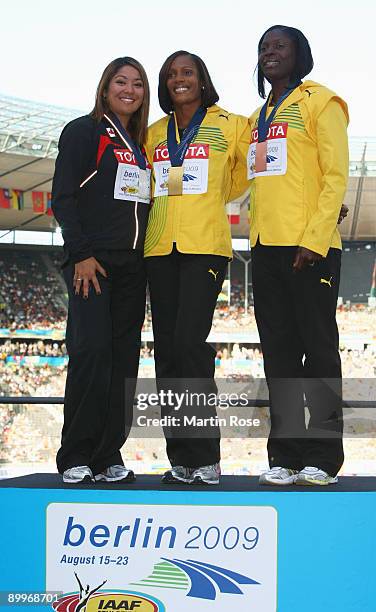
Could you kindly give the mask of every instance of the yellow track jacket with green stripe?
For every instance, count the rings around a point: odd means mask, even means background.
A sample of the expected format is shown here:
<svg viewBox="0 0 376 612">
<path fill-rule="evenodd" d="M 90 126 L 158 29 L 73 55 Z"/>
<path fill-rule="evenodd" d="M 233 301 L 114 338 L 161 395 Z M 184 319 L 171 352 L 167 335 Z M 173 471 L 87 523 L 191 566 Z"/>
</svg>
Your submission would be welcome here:
<svg viewBox="0 0 376 612">
<path fill-rule="evenodd" d="M 154 164 L 153 183 L 154 202 L 149 217 L 145 246 L 145 256 L 157 256 L 171 253 L 174 242 L 179 252 L 193 254 L 211 254 L 232 257 L 231 231 L 225 208 L 226 203 L 237 198 L 245 192 L 248 186 L 246 162 L 250 136 L 250 129 L 248 119 L 238 115 L 230 114 L 216 105 L 207 108 L 207 113 L 191 145 L 202 145 L 208 157 L 208 168 L 207 189 L 205 193 L 189 193 L 178 196 L 157 195 L 159 186 L 154 182 L 159 180 L 156 166 L 161 152 L 167 156 L 167 129 L 169 117 L 164 117 L 149 127 L 147 141 L 145 148 L 150 163 Z"/>
<path fill-rule="evenodd" d="M 341 241 L 337 226 L 337 220 L 346 189 L 348 177 L 348 141 L 347 136 L 348 112 L 346 103 L 333 92 L 318 83 L 307 81 L 296 88 L 280 106 L 272 123 L 275 133 L 269 133 L 269 143 L 273 145 L 273 137 L 278 141 L 277 123 L 287 146 L 286 167 L 278 172 L 278 160 L 276 160 L 276 173 L 258 175 L 249 172 L 252 165 L 251 146 L 248 159 L 249 175 L 254 177 L 251 187 L 250 216 L 250 240 L 253 247 L 259 239 L 261 244 L 278 246 L 299 245 L 315 251 L 325 257 L 330 247 L 341 248 Z M 250 117 L 251 141 L 257 141 L 257 125 L 261 107 Z M 283 137 L 273 150 L 280 154 L 278 147 L 283 145 Z M 268 147 L 268 155 L 274 151 Z"/>
</svg>

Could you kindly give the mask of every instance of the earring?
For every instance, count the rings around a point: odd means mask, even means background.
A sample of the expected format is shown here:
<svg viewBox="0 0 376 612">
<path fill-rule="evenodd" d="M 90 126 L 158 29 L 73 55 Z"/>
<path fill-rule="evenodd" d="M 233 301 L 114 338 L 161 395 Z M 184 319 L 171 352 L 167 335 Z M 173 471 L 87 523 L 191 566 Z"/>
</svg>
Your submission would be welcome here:
<svg viewBox="0 0 376 612">
<path fill-rule="evenodd" d="M 203 92 L 205 90 L 205 86 L 202 86 L 201 89 Z"/>
</svg>

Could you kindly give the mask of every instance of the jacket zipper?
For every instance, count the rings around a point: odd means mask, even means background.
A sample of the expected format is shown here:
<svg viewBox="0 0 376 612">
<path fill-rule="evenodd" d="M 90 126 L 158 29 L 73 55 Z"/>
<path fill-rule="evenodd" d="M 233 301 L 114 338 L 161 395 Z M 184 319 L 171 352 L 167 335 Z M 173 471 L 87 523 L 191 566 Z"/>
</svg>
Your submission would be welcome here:
<svg viewBox="0 0 376 612">
<path fill-rule="evenodd" d="M 138 203 L 136 200 L 134 208 L 135 214 L 135 224 L 136 226 L 135 237 L 133 245 L 133 249 L 137 248 L 136 247 L 137 242 L 139 233 L 139 224 L 137 212 L 138 208 Z"/>
</svg>

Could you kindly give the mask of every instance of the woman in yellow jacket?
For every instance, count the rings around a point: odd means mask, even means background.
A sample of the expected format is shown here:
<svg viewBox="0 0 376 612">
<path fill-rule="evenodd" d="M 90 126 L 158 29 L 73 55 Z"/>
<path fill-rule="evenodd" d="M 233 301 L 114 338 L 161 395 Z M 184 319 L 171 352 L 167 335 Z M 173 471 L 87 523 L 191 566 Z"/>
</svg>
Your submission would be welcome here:
<svg viewBox="0 0 376 612">
<path fill-rule="evenodd" d="M 175 426 L 165 428 L 168 455 L 172 468 L 164 475 L 163 483 L 177 482 L 215 484 L 219 483 L 220 467 L 219 430 L 216 424 L 214 370 L 215 350 L 206 342 L 211 326 L 215 306 L 225 275 L 228 261 L 232 256 L 231 237 L 225 204 L 247 190 L 246 158 L 249 142 L 249 126 L 246 118 L 231 114 L 216 105 L 218 97 L 205 64 L 199 57 L 185 51 L 178 51 L 167 58 L 159 74 L 159 102 L 166 115 L 149 128 L 146 150 L 154 171 L 154 202 L 149 219 L 145 247 L 152 311 L 156 370 L 159 388 L 185 394 L 184 405 L 176 412 L 171 405 L 162 414 L 167 415 L 171 413 L 179 419 Z M 195 419 L 206 418 L 205 424 Z M 185 426 L 189 420 L 192 427 Z"/>
<path fill-rule="evenodd" d="M 265 98 L 265 78 L 271 85 L 271 91 L 264 105 L 251 116 L 251 142 L 248 155 L 248 176 L 253 179 L 251 193 L 250 237 L 252 249 L 252 268 L 255 314 L 260 335 L 271 404 L 271 429 L 268 445 L 270 469 L 260 477 L 260 484 L 311 484 L 325 485 L 337 482 L 337 473 L 343 462 L 342 429 L 341 368 L 338 348 L 338 332 L 335 317 L 340 275 L 341 245 L 337 222 L 346 188 L 348 173 L 347 104 L 333 92 L 318 83 L 301 80 L 312 70 L 313 62 L 309 43 L 303 34 L 294 28 L 278 25 L 270 28 L 261 37 L 258 47 L 258 82 L 260 96 Z M 310 413 L 308 428 L 305 423 L 304 407 L 305 399 Z"/>
</svg>

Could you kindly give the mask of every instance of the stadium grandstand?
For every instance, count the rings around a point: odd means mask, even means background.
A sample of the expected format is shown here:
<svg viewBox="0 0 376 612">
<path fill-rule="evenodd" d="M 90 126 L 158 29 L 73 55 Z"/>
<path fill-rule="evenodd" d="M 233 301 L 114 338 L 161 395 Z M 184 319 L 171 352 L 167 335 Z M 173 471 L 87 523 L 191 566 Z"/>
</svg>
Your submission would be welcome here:
<svg viewBox="0 0 376 612">
<path fill-rule="evenodd" d="M 32 102 L 0 95 L 0 396 L 16 396 L 59 397 L 63 395 L 67 361 L 64 338 L 67 303 L 66 289 L 60 271 L 62 236 L 51 212 L 51 184 L 60 133 L 64 125 L 83 112 Z M 350 138 L 350 168 L 348 189 L 344 200 L 350 211 L 340 227 L 343 243 L 343 258 L 338 315 L 343 371 L 346 379 L 376 379 L 376 138 Z M 228 205 L 228 213 L 232 228 L 234 255 L 220 298 L 209 339 L 217 348 L 216 374 L 218 379 L 236 381 L 263 378 L 263 360 L 253 313 L 248 234 L 248 196 Z M 62 420 L 62 404 L 0 404 L 0 477 L 30 470 L 54 469 L 54 456 L 58 446 Z M 266 462 L 265 439 L 228 439 L 223 446 L 224 469 L 233 473 L 257 473 Z M 167 464 L 163 439 L 148 440 L 135 438 L 127 444 L 127 455 L 137 471 L 162 471 Z M 346 461 L 342 473 L 371 473 L 376 467 L 376 440 L 364 437 L 346 440 Z M 153 377 L 153 341 L 150 310 L 148 305 L 142 337 L 143 342 L 140 364 L 141 377 Z M 349 386 L 348 400 L 356 400 L 362 397 L 362 385 Z"/>
</svg>

